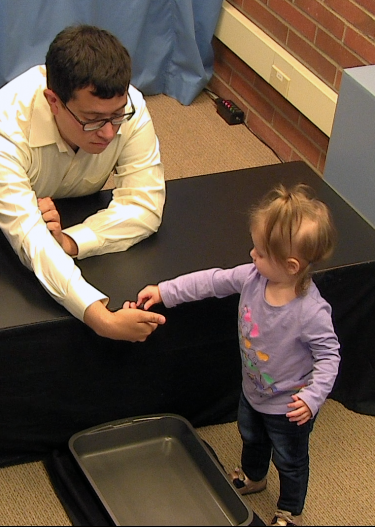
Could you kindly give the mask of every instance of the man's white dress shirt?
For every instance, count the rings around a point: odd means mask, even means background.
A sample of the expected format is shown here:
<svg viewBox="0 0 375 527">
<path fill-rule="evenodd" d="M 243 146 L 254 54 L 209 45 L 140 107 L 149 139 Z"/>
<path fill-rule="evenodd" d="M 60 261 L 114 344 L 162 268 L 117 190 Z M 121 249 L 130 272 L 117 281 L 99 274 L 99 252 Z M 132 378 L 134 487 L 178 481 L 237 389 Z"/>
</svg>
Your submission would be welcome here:
<svg viewBox="0 0 375 527">
<path fill-rule="evenodd" d="M 164 169 L 160 160 L 159 143 L 143 96 L 134 86 L 128 89 L 136 110 L 132 119 L 122 124 L 109 146 L 101 154 L 89 154 L 80 149 L 75 153 L 60 135 L 53 115 L 43 93 L 46 87 L 45 66 L 35 66 L 4 86 L 0 91 L 0 227 L 24 265 L 33 271 L 42 285 L 52 297 L 77 318 L 83 320 L 85 309 L 97 300 L 108 302 L 108 296 L 85 281 L 73 258 L 66 254 L 50 233 L 38 209 L 37 198 L 49 197 L 53 199 L 88 195 L 100 191 L 113 169 L 115 185 L 112 200 L 107 209 L 99 211 L 80 224 L 68 228 L 63 231 L 73 238 L 79 248 L 77 259 L 113 252 L 123 251 L 157 231 L 160 225 L 165 199 Z"/>
</svg>

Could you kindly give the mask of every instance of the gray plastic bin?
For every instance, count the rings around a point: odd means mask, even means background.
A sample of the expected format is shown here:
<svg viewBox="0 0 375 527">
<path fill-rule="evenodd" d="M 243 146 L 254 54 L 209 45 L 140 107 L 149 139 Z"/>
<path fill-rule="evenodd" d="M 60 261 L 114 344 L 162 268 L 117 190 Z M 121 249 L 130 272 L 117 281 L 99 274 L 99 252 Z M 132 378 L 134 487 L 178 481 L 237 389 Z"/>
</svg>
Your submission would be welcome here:
<svg viewBox="0 0 375 527">
<path fill-rule="evenodd" d="M 75 434 L 69 441 L 69 448 L 77 462 L 116 525 L 175 525 L 193 525 L 197 526 L 210 525 L 248 525 L 252 522 L 253 514 L 231 483 L 220 465 L 189 422 L 181 416 L 171 414 L 145 416 L 111 422 Z"/>
</svg>

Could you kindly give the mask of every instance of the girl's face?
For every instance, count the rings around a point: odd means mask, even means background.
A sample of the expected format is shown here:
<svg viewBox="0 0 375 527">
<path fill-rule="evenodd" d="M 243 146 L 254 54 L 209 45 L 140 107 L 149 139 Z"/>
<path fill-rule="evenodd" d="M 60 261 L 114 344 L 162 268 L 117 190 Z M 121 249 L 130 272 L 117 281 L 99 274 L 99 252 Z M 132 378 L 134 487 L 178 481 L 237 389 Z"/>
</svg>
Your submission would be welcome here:
<svg viewBox="0 0 375 527">
<path fill-rule="evenodd" d="M 258 226 L 251 229 L 251 234 L 254 246 L 250 253 L 250 255 L 259 273 L 270 281 L 273 282 L 282 282 L 289 281 L 290 277 L 286 268 L 280 263 L 275 261 L 265 252 L 262 241 L 262 231 Z"/>
</svg>

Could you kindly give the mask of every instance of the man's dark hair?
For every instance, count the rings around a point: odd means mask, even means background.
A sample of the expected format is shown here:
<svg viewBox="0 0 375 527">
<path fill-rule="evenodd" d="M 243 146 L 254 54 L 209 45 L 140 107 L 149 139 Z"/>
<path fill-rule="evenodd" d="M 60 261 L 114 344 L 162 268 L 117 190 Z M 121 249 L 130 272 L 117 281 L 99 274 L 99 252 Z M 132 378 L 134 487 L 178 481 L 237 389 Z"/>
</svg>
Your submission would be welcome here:
<svg viewBox="0 0 375 527">
<path fill-rule="evenodd" d="M 109 99 L 117 95 L 122 97 L 128 89 L 131 76 L 131 59 L 127 50 L 117 38 L 107 31 L 94 26 L 85 25 L 70 26 L 59 32 L 50 45 L 46 57 L 47 87 L 54 91 L 65 105 L 73 97 L 75 91 L 91 86 L 93 95 L 103 99 Z"/>
</svg>

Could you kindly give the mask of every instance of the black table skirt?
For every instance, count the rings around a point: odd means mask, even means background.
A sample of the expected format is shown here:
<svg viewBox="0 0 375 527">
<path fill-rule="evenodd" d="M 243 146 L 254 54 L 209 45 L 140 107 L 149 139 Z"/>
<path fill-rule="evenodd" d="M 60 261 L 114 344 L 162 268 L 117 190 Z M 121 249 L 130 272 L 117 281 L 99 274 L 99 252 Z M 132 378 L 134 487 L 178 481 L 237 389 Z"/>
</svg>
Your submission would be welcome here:
<svg viewBox="0 0 375 527">
<path fill-rule="evenodd" d="M 158 311 L 167 315 L 169 322 L 151 335 L 145 343 L 131 343 L 99 338 L 86 326 L 69 318 L 53 323 L 20 328 L 11 332 L 11 338 L 1 350 L 0 389 L 1 409 L 0 456 L 6 453 L 15 459 L 20 452 L 28 455 L 43 454 L 66 443 L 74 433 L 103 422 L 134 416 L 158 413 L 172 413 L 184 416 L 195 426 L 226 422 L 235 420 L 241 384 L 240 358 L 237 342 L 237 294 L 224 300 L 211 299 L 188 306 L 183 305 L 169 312 L 161 307 Z M 214 313 L 215 323 L 206 325 L 208 312 Z"/>
</svg>

